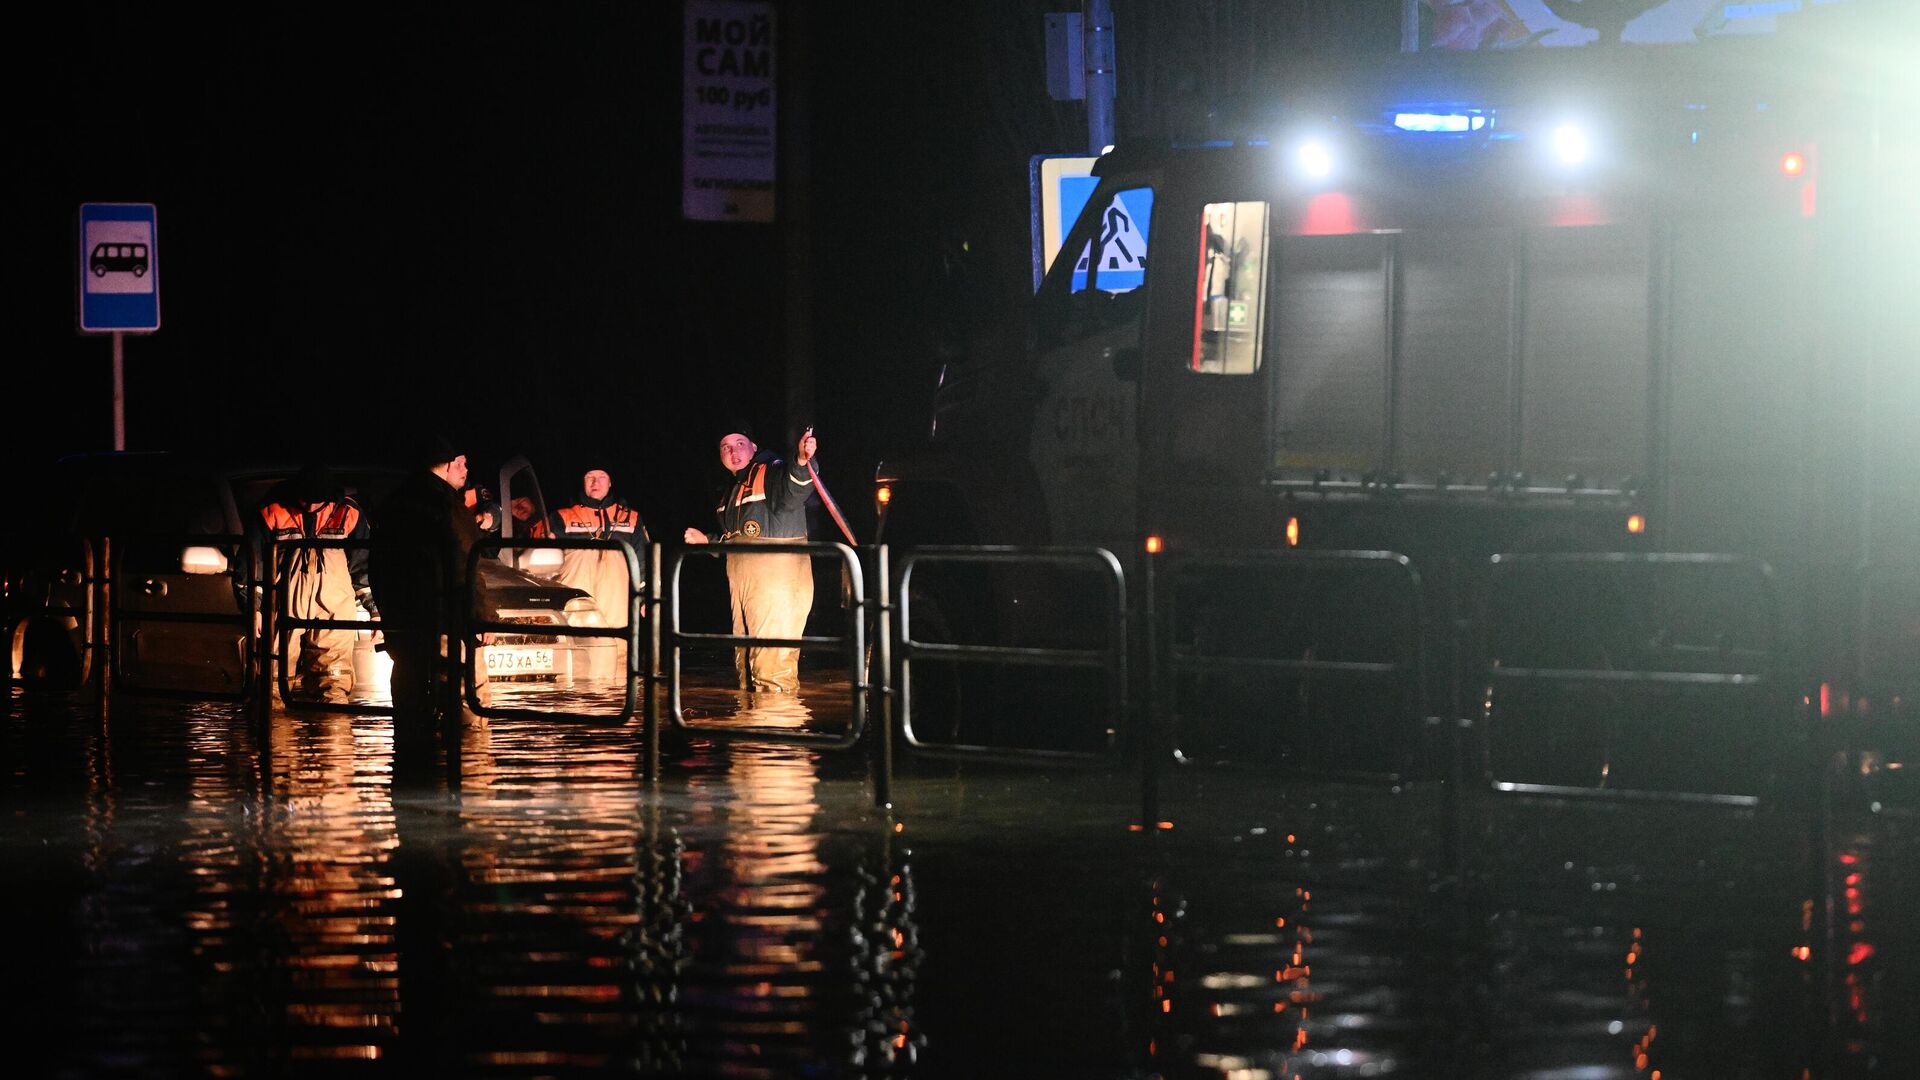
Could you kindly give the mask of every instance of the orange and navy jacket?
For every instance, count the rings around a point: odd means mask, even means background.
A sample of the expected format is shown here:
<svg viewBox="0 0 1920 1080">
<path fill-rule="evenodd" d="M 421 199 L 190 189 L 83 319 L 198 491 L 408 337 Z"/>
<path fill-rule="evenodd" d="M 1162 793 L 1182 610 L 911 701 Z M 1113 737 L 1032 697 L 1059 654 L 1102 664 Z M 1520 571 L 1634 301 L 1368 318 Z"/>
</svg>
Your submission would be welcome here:
<svg viewBox="0 0 1920 1080">
<path fill-rule="evenodd" d="M 367 540 L 369 533 L 365 516 L 358 504 L 349 496 L 342 499 L 306 505 L 290 505 L 275 501 L 263 506 L 260 513 L 265 534 L 277 540 L 297 539 Z M 357 591 L 368 587 L 368 549 L 363 545 L 345 550 L 353 586 Z"/>
<path fill-rule="evenodd" d="M 763 453 L 735 475 L 716 509 L 720 540 L 731 540 L 743 535 L 793 539 L 807 538 L 808 528 L 805 507 L 813 489 L 813 479 L 805 466 L 790 466 Z M 758 528 L 748 529 L 748 522 L 754 523 Z"/>
<path fill-rule="evenodd" d="M 605 539 L 617 536 L 631 540 L 637 533 L 644 543 L 646 536 L 645 524 L 636 510 L 616 498 L 610 497 L 604 500 L 593 500 L 582 495 L 574 505 L 561 508 L 553 513 L 548 524 L 548 532 L 555 537 Z"/>
</svg>

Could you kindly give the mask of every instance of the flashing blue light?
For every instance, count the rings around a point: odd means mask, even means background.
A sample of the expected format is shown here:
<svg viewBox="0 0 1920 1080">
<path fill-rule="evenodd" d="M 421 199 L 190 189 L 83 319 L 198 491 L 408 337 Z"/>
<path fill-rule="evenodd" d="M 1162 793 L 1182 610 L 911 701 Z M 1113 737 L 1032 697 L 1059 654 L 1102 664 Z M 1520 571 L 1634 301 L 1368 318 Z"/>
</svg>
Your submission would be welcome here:
<svg viewBox="0 0 1920 1080">
<path fill-rule="evenodd" d="M 1394 114 L 1394 126 L 1402 131 L 1432 133 L 1463 133 L 1480 130 L 1486 126 L 1489 117 L 1479 113 L 1424 113 L 1403 112 Z"/>
</svg>

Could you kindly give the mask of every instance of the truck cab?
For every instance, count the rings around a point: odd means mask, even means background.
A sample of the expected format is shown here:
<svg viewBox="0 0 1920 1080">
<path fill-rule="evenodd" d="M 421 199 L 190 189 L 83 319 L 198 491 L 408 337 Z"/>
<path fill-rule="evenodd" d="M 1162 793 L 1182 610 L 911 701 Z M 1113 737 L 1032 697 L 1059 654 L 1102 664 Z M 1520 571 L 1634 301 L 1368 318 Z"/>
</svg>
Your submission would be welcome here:
<svg viewBox="0 0 1920 1080">
<path fill-rule="evenodd" d="M 1894 259 L 1912 260 L 1914 199 L 1881 179 L 1910 150 L 1884 130 L 1895 95 L 1883 77 L 1848 71 L 1819 42 L 1759 40 L 1684 46 L 1412 56 L 1363 70 L 1303 67 L 1262 126 L 1233 138 L 1183 144 L 1122 144 L 1097 162 L 1098 184 L 1034 296 L 1028 354 L 948 370 L 925 452 L 882 465 L 886 539 L 1101 545 L 1132 559 L 1150 536 L 1169 550 L 1315 548 L 1400 550 L 1433 570 L 1478 564 L 1495 552 L 1659 549 L 1748 553 L 1774 562 L 1789 594 L 1844 620 L 1844 583 L 1875 529 L 1860 464 L 1902 452 L 1869 414 L 1884 388 L 1912 397 L 1910 381 L 1890 383 L 1891 342 L 1912 337 L 1881 277 Z M 1145 205 L 1148 252 L 1124 249 L 1115 214 Z"/>
</svg>

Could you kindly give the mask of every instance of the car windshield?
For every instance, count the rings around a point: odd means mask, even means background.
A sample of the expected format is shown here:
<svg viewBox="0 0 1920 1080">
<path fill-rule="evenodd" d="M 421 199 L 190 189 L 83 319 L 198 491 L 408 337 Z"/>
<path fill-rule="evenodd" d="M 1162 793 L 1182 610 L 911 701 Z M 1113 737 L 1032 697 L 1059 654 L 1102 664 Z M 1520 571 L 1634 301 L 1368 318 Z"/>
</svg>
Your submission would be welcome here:
<svg viewBox="0 0 1920 1080">
<path fill-rule="evenodd" d="M 54 513 L 51 519 L 72 535 L 86 536 L 140 534 L 219 534 L 232 530 L 216 478 L 209 470 L 173 459 L 136 457 L 101 459 L 63 464 L 53 496 Z"/>
</svg>

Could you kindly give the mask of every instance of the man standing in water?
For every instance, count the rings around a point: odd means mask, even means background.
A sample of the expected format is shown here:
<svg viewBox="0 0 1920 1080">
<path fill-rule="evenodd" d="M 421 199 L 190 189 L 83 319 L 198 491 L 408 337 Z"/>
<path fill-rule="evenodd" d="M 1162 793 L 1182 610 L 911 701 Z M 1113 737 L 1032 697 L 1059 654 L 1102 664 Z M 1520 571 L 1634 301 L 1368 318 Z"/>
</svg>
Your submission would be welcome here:
<svg viewBox="0 0 1920 1080">
<path fill-rule="evenodd" d="M 469 558 L 480 532 L 461 494 L 467 478 L 467 458 L 444 439 L 436 439 L 420 457 L 421 464 L 383 502 L 375 519 L 374 545 L 369 567 L 374 593 L 380 597 L 386 648 L 393 661 L 392 686 L 396 748 L 430 746 L 450 673 L 445 659 L 459 647 L 452 637 L 459 613 L 454 610 L 465 594 Z M 476 683 L 484 678 L 483 670 L 476 669 Z"/>
<path fill-rule="evenodd" d="M 713 535 L 690 527 L 683 533 L 686 543 L 796 544 L 807 541 L 806 503 L 814 488 L 808 464 L 818 448 L 810 428 L 801 438 L 791 466 L 758 449 L 745 422 L 729 425 L 719 442 L 720 462 L 732 478 L 716 509 L 718 528 Z M 802 637 L 814 597 L 811 558 L 804 552 L 751 554 L 727 558 L 733 633 L 768 638 Z M 798 647 L 743 647 L 735 651 L 742 690 L 787 693 L 798 692 Z"/>
</svg>

